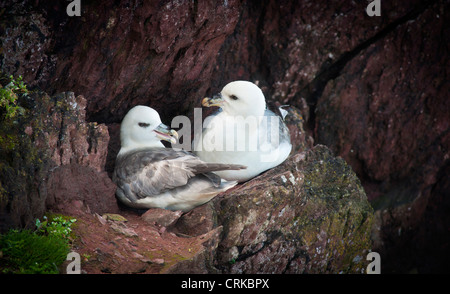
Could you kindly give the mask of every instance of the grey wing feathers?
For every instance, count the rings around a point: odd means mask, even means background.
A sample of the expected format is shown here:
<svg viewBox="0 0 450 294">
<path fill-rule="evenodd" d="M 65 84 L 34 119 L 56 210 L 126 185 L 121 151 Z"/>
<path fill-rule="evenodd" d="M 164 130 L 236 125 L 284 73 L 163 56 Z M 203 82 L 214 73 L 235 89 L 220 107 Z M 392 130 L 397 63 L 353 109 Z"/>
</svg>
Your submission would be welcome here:
<svg viewBox="0 0 450 294">
<path fill-rule="evenodd" d="M 205 163 L 195 156 L 185 151 L 177 151 L 168 149 L 159 149 L 141 150 L 124 155 L 117 158 L 113 179 L 118 186 L 126 186 L 135 197 L 142 198 L 151 195 L 157 195 L 171 189 L 186 185 L 190 179 L 194 177 L 198 174 L 203 174 L 209 178 L 215 186 L 220 179 L 219 177 L 209 172 L 230 169 L 242 169 L 247 167 L 239 165 L 209 163 Z"/>
</svg>

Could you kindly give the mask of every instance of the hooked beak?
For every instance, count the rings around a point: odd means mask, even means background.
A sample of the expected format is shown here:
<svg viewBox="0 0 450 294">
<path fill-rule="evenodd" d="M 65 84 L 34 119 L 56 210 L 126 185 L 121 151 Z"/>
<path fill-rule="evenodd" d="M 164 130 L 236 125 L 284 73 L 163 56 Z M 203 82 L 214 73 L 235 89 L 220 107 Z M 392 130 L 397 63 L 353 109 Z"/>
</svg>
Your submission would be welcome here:
<svg viewBox="0 0 450 294">
<path fill-rule="evenodd" d="M 171 129 L 167 126 L 162 123 L 161 123 L 153 130 L 156 134 L 156 135 L 160 140 L 164 140 L 174 144 L 177 142 L 178 137 L 179 137 L 177 132 L 176 131 Z"/>
<path fill-rule="evenodd" d="M 209 98 L 207 97 L 202 100 L 202 106 L 208 107 L 215 106 L 221 107 L 223 105 L 224 101 L 221 94 L 220 93 L 216 95 L 215 95 L 211 98 Z"/>
</svg>

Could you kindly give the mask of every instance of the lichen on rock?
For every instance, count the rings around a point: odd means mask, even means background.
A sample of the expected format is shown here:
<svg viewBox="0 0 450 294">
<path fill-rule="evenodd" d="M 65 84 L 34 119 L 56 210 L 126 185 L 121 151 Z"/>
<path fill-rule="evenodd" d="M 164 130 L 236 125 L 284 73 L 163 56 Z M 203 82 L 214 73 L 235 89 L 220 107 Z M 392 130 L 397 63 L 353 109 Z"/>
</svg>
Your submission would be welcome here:
<svg viewBox="0 0 450 294">
<path fill-rule="evenodd" d="M 373 216 L 373 212 L 359 181 L 355 174 L 343 159 L 334 157 L 327 147 L 319 145 L 310 150 L 295 154 L 283 164 L 232 190 L 215 198 L 209 205 L 194 209 L 199 210 L 211 209 L 216 226 L 223 226 L 223 231 L 215 253 L 213 267 L 224 273 L 363 273 L 366 267 L 365 257 L 371 248 L 370 230 Z"/>
</svg>

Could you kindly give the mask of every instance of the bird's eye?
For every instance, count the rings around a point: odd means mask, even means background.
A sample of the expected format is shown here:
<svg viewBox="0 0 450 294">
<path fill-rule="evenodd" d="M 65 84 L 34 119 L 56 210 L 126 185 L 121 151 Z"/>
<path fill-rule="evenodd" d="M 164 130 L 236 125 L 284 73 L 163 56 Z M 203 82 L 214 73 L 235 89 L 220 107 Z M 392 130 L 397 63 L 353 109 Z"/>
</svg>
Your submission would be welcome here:
<svg viewBox="0 0 450 294">
<path fill-rule="evenodd" d="M 149 127 L 151 125 L 149 123 L 145 123 L 142 122 L 138 123 L 139 126 L 145 128 Z"/>
<path fill-rule="evenodd" d="M 229 97 L 233 100 L 238 100 L 238 97 L 234 95 L 232 95 Z"/>
</svg>

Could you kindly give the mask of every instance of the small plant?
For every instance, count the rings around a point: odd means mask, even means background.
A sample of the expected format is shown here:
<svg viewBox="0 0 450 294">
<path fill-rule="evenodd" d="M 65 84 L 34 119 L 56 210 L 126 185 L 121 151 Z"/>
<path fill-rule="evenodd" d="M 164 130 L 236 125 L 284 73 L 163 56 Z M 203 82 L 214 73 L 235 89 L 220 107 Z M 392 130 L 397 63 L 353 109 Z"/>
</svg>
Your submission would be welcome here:
<svg viewBox="0 0 450 294">
<path fill-rule="evenodd" d="M 46 216 L 43 216 L 44 221 L 42 222 L 38 219 L 36 219 L 36 223 L 37 231 L 42 234 L 46 234 L 55 236 L 63 238 L 69 238 L 71 231 L 72 233 L 71 225 L 77 220 L 73 219 L 66 220 L 61 216 L 53 217 L 53 221 L 49 222 Z"/>
<path fill-rule="evenodd" d="M 0 109 L 2 109 L 4 113 L 3 114 L 6 119 L 14 118 L 19 114 L 23 114 L 24 110 L 18 103 L 18 95 L 23 94 L 28 94 L 28 91 L 23 81 L 22 76 L 19 76 L 17 80 L 14 80 L 14 78 L 11 74 L 10 78 L 10 82 L 5 86 L 0 85 Z"/>
<path fill-rule="evenodd" d="M 89 261 L 89 260 L 92 256 L 90 254 L 84 253 L 83 252 L 82 257 L 83 257 L 85 261 Z"/>
<path fill-rule="evenodd" d="M 65 219 L 61 216 L 54 216 L 50 222 L 45 216 L 44 221 L 36 220 L 36 231 L 26 230 L 11 230 L 0 238 L 0 265 L 1 269 L 0 273 L 41 273 L 45 274 L 58 273 L 58 266 L 64 262 L 70 250 L 70 242 L 71 225 L 77 220 L 73 219 Z"/>
</svg>

